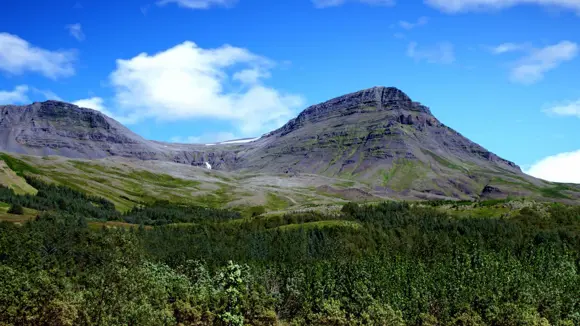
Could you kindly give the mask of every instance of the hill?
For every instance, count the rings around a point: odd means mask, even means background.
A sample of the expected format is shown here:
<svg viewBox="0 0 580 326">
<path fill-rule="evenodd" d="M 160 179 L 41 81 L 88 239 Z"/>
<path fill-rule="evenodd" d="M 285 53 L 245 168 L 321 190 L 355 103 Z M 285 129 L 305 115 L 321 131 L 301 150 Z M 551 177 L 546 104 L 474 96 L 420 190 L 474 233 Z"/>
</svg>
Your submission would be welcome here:
<svg viewBox="0 0 580 326">
<path fill-rule="evenodd" d="M 514 197 L 529 197 L 541 200 L 555 200 L 572 203 L 580 197 L 580 188 L 575 185 L 551 183 L 528 176 L 514 163 L 499 157 L 440 122 L 426 106 L 412 100 L 402 91 L 393 87 L 375 87 L 345 95 L 309 107 L 282 127 L 259 138 L 213 144 L 176 144 L 146 140 L 111 118 L 97 111 L 58 101 L 49 101 L 22 106 L 0 106 L 0 151 L 29 155 L 19 157 L 44 172 L 43 176 L 58 182 L 69 182 L 78 178 L 77 187 L 109 197 L 122 206 L 131 206 L 131 202 L 156 196 L 158 182 L 143 177 L 147 190 L 135 191 L 134 180 L 113 170 L 144 170 L 160 179 L 165 175 L 198 183 L 197 188 L 177 187 L 169 193 L 183 192 L 176 197 L 194 197 L 217 198 L 216 202 L 247 206 L 267 204 L 272 192 L 279 198 L 280 206 L 302 206 L 307 204 L 331 202 L 333 197 L 348 200 L 369 200 L 390 198 L 409 199 L 451 199 L 474 200 Z M 37 158 L 41 156 L 61 156 L 50 160 Z M 96 179 L 93 185 L 87 185 L 87 180 Z M 282 189 L 267 189 L 271 184 Z M 71 174 L 72 179 L 61 174 Z M 211 171 L 204 168 L 211 164 Z M 108 169 L 113 169 L 101 176 Z"/>
</svg>

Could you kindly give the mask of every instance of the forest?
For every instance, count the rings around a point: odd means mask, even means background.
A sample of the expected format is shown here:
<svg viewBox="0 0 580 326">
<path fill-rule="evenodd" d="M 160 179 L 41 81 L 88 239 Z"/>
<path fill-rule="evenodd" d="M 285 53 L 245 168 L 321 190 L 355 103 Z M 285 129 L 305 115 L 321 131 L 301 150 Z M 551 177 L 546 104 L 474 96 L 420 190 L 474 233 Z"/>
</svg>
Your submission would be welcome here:
<svg viewBox="0 0 580 326">
<path fill-rule="evenodd" d="M 125 213 L 117 212 L 113 204 L 103 199 L 27 177 L 27 182 L 39 191 L 36 195 L 19 195 L 7 188 L 0 188 L 0 202 L 40 211 L 36 218 L 21 225 L 5 222 L 0 223 L 0 325 L 499 325 L 580 325 L 580 207 L 551 204 L 521 207 L 514 215 L 493 217 L 457 216 L 441 208 L 454 204 L 437 202 L 428 203 L 386 202 L 370 204 L 347 203 L 336 213 L 301 212 L 273 215 L 242 216 L 239 212 L 164 202 L 140 205 Z M 135 226 L 126 228 L 90 227 L 91 221 L 126 221 Z"/>
</svg>

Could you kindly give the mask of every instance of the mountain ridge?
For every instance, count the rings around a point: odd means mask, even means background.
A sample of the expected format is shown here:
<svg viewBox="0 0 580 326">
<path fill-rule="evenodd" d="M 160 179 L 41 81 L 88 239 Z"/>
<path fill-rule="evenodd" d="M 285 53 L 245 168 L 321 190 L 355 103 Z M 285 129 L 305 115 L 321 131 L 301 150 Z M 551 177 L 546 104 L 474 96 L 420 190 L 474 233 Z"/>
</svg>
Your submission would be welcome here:
<svg viewBox="0 0 580 326">
<path fill-rule="evenodd" d="M 360 182 L 368 186 L 371 195 L 385 195 L 419 199 L 428 196 L 462 199 L 533 195 L 550 184 L 527 175 L 515 163 L 500 157 L 440 122 L 427 106 L 413 100 L 399 88 L 378 86 L 343 95 L 311 106 L 279 128 L 250 141 L 207 144 L 181 144 L 147 140 L 101 112 L 58 101 L 48 101 L 19 106 L 0 106 L 0 150 L 37 156 L 54 155 L 78 159 L 94 159 L 121 157 L 145 161 L 152 160 L 165 161 L 201 167 L 211 165 L 213 169 L 229 172 L 295 176 L 299 174 L 309 174 Z"/>
</svg>

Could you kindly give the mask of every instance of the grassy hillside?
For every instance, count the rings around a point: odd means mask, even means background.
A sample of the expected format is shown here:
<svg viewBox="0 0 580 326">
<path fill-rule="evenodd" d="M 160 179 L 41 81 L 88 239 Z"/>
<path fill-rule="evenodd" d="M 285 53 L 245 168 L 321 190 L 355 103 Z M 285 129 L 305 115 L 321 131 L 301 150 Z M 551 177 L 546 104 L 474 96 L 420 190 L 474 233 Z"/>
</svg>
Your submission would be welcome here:
<svg viewBox="0 0 580 326">
<path fill-rule="evenodd" d="M 32 187 L 26 183 L 22 176 L 23 173 L 22 170 L 18 170 L 18 166 L 14 165 L 15 161 L 8 159 L 7 155 L 0 155 L 0 185 L 8 187 L 12 189 L 17 193 L 22 194 L 28 193 L 31 194 L 35 194 L 36 190 Z M 10 166 L 14 167 L 15 169 L 14 171 Z M 5 162 L 10 162 L 10 165 L 9 165 Z"/>
<path fill-rule="evenodd" d="M 305 174 L 293 175 L 281 175 L 246 173 L 231 173 L 174 163 L 157 161 L 144 161 L 115 158 L 99 160 L 76 160 L 59 157 L 37 157 L 0 153 L 0 184 L 10 187 L 17 193 L 36 193 L 35 189 L 26 183 L 23 177 L 28 175 L 107 199 L 121 212 L 126 212 L 139 205 L 164 200 L 174 203 L 197 205 L 216 208 L 232 208 L 247 216 L 266 213 L 307 210 L 322 210 L 329 205 L 342 204 L 349 201 L 366 202 L 379 202 L 386 199 L 432 199 L 453 197 L 458 194 L 450 190 L 463 184 L 480 184 L 481 190 L 487 185 L 491 189 L 499 189 L 499 193 L 491 192 L 482 196 L 480 200 L 524 197 L 537 201 L 557 201 L 565 203 L 576 203 L 580 197 L 580 188 L 574 185 L 551 183 L 500 172 L 491 173 L 478 171 L 476 167 L 462 167 L 463 174 L 439 187 L 440 191 L 431 191 L 424 193 L 407 190 L 412 185 L 419 190 L 421 183 L 437 189 L 437 181 L 425 177 L 440 173 L 410 161 L 400 160 L 390 171 L 380 170 L 376 177 L 383 185 L 377 188 L 353 179 L 344 179 Z M 452 163 L 446 162 L 452 168 L 456 168 Z M 480 197 L 475 193 L 473 198 Z"/>
<path fill-rule="evenodd" d="M 112 202 L 119 211 L 124 212 L 140 204 L 153 202 L 159 200 L 166 200 L 176 203 L 195 204 L 211 207 L 231 207 L 241 211 L 250 213 L 256 209 L 265 211 L 294 210 L 332 203 L 338 201 L 334 195 L 312 190 L 313 186 L 318 186 L 328 183 L 338 183 L 337 189 L 355 184 L 350 182 L 342 185 L 340 179 L 329 180 L 316 176 L 304 176 L 292 178 L 282 175 L 236 174 L 173 163 L 154 161 L 135 161 L 119 159 L 85 161 L 68 159 L 60 157 L 40 157 L 2 154 L 0 158 L 10 164 L 14 171 L 13 177 L 4 184 L 17 189 L 25 187 L 26 183 L 19 175 L 32 175 L 49 182 L 54 182 L 81 191 L 105 198 Z M 9 176 L 10 169 L 4 174 Z"/>
</svg>

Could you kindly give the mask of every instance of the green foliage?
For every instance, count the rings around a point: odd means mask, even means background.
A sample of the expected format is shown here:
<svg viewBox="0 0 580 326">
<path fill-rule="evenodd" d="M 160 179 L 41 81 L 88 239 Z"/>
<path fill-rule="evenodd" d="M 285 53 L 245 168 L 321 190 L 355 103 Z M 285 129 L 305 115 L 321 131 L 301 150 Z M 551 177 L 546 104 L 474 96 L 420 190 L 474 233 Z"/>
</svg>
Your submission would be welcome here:
<svg viewBox="0 0 580 326">
<path fill-rule="evenodd" d="M 255 217 L 264 214 L 266 211 L 265 207 L 261 206 L 254 206 L 252 207 L 251 207 L 246 210 L 247 214 L 251 216 L 251 217 Z"/>
<path fill-rule="evenodd" d="M 199 181 L 182 179 L 176 178 L 172 176 L 165 174 L 158 174 L 150 172 L 145 170 L 139 171 L 132 171 L 129 175 L 132 179 L 139 180 L 142 182 L 157 184 L 166 187 L 195 187 L 201 184 Z"/>
<path fill-rule="evenodd" d="M 86 217 L 105 220 L 118 215 L 113 204 L 107 200 L 100 197 L 92 196 L 72 189 L 68 187 L 52 184 L 48 184 L 29 176 L 25 176 L 26 182 L 39 191 L 36 195 L 26 194 L 16 195 L 13 190 L 5 187 L 0 186 L 0 201 L 41 211 L 60 211 L 72 214 L 80 214 Z"/>
<path fill-rule="evenodd" d="M 562 185 L 558 185 L 553 187 L 541 188 L 540 191 L 543 196 L 550 198 L 566 199 L 570 199 L 570 197 L 562 193 L 562 191 L 568 190 L 568 188 Z"/>
<path fill-rule="evenodd" d="M 223 321 L 225 325 L 232 326 L 240 326 L 244 324 L 244 317 L 241 311 L 241 301 L 244 290 L 244 280 L 242 276 L 242 270 L 241 266 L 235 264 L 230 260 L 227 265 L 218 275 L 218 281 L 226 295 L 226 302 L 224 310 L 218 317 Z"/>
<path fill-rule="evenodd" d="M 173 223 L 188 223 L 199 222 L 218 221 L 238 219 L 242 216 L 237 212 L 226 210 L 215 209 L 192 205 L 175 204 L 167 201 L 158 201 L 148 205 L 139 207 L 135 207 L 123 215 L 123 220 L 130 223 L 149 225 L 163 225 Z"/>
<path fill-rule="evenodd" d="M 580 208 L 561 205 L 524 207 L 507 218 L 457 218 L 438 208 L 440 204 L 418 205 L 401 202 L 387 202 L 374 205 L 345 204 L 340 212 L 329 214 L 307 212 L 242 218 L 237 212 L 158 202 L 121 215 L 101 199 L 31 179 L 39 191 L 39 196 L 22 196 L 1 189 L 0 196 L 4 202 L 40 207 L 45 211 L 35 220 L 20 226 L 0 222 L 0 325 L 330 325 L 579 325 L 580 316 Z M 142 224 L 156 224 L 153 228 L 90 229 L 86 219 L 98 217 L 128 219 Z M 164 226 L 172 222 L 188 223 L 182 227 Z"/>
<path fill-rule="evenodd" d="M 273 210 L 282 210 L 288 207 L 289 205 L 287 201 L 280 196 L 273 193 L 268 193 L 267 196 L 267 207 L 268 207 Z"/>
<path fill-rule="evenodd" d="M 27 172 L 34 174 L 40 174 L 40 171 L 21 160 L 15 158 L 5 153 L 0 153 L 0 159 L 4 161 L 8 167 L 12 170 L 19 176 L 24 177 Z"/>
<path fill-rule="evenodd" d="M 17 204 L 13 204 L 8 210 L 7 212 L 10 214 L 23 215 L 24 213 L 24 209 L 21 205 Z"/>
</svg>

